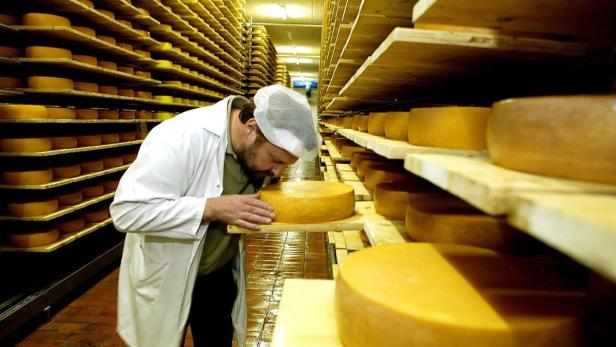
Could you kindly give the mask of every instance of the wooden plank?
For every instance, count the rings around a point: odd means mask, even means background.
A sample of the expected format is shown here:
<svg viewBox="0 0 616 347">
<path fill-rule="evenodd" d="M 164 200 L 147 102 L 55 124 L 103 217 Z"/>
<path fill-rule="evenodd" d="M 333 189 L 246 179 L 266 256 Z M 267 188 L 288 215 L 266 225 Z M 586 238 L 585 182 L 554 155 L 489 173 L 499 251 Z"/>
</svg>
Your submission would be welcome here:
<svg viewBox="0 0 616 347">
<path fill-rule="evenodd" d="M 343 182 L 347 183 L 348 182 L 359 182 L 360 180 L 356 173 L 351 171 L 352 172 L 346 171 L 339 171 L 339 175 Z"/>
<path fill-rule="evenodd" d="M 576 260 L 582 264 L 616 282 L 616 196 L 589 194 L 538 193 L 514 192 L 512 196 L 512 211 L 508 218 L 509 223 L 533 236 Z"/>
<path fill-rule="evenodd" d="M 342 172 L 354 172 L 354 169 L 349 165 L 351 164 L 336 164 L 335 166 L 337 171 Z"/>
<path fill-rule="evenodd" d="M 407 170 L 428 180 L 438 186 L 463 199 L 489 215 L 504 215 L 514 210 L 511 200 L 512 194 L 520 192 L 553 192 L 573 194 L 597 193 L 616 194 L 616 186 L 553 178 L 525 173 L 506 169 L 492 164 L 488 158 L 459 156 L 436 154 L 407 154 L 404 165 Z"/>
<path fill-rule="evenodd" d="M 338 150 L 330 140 L 325 140 L 325 145 L 327 146 L 330 157 L 333 162 L 346 162 L 351 161 L 349 160 L 351 159 L 342 157 Z"/>
<path fill-rule="evenodd" d="M 334 241 L 336 249 L 346 249 L 347 245 L 345 240 L 344 235 L 342 232 L 335 232 L 334 235 Z"/>
<path fill-rule="evenodd" d="M 274 329 L 272 340 L 272 347 L 311 347 L 315 346 L 326 347 L 343 347 L 338 336 L 334 306 L 335 281 L 331 280 L 319 280 L 287 279 L 284 283 L 282 295 Z"/>
<path fill-rule="evenodd" d="M 343 231 L 344 238 L 346 242 L 346 248 L 350 251 L 356 251 L 365 248 L 361 236 L 362 231 L 360 230 L 349 230 L 347 231 Z"/>
<path fill-rule="evenodd" d="M 328 238 L 328 243 L 331 244 L 335 244 L 335 238 L 336 232 L 332 231 L 328 231 L 330 232 L 327 232 Z"/>
<path fill-rule="evenodd" d="M 336 252 L 336 261 L 339 266 L 344 263 L 348 256 L 348 250 L 346 249 L 337 249 Z"/>
<path fill-rule="evenodd" d="M 383 245 L 404 243 L 408 242 L 405 235 L 405 228 L 404 221 L 392 221 L 383 218 L 379 220 L 374 219 L 368 220 L 364 223 L 364 230 L 372 246 L 379 246 Z"/>
<path fill-rule="evenodd" d="M 369 191 L 367 190 L 362 182 L 358 180 L 359 181 L 345 181 L 344 183 L 349 185 L 353 187 L 356 201 L 371 201 L 372 197 Z"/>
</svg>

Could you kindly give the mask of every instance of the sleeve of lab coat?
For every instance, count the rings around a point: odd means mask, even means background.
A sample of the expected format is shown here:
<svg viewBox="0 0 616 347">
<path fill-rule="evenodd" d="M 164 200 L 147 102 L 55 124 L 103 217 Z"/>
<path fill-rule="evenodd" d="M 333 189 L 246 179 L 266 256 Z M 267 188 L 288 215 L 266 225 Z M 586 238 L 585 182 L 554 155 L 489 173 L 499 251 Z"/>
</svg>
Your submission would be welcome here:
<svg viewBox="0 0 616 347">
<path fill-rule="evenodd" d="M 122 178 L 110 210 L 116 229 L 122 232 L 146 233 L 161 237 L 167 237 L 177 239 L 196 239 L 197 230 L 201 224 L 207 197 L 185 196 L 197 167 L 197 160 L 209 160 L 208 167 L 216 166 L 215 159 L 219 137 L 203 129 L 194 129 L 180 130 L 169 127 L 158 126 L 152 130 L 141 147 L 137 158 Z"/>
</svg>

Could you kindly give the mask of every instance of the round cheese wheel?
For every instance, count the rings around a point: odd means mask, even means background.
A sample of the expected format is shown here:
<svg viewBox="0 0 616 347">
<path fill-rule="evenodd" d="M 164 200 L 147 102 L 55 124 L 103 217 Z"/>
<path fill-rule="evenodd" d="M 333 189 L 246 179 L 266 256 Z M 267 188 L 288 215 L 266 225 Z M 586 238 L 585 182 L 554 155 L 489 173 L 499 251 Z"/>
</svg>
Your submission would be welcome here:
<svg viewBox="0 0 616 347">
<path fill-rule="evenodd" d="M 385 182 L 376 184 L 374 194 L 374 204 L 376 212 L 388 218 L 396 220 L 405 220 L 407 206 L 411 200 L 418 198 L 441 193 L 439 189 L 428 182 Z"/>
<path fill-rule="evenodd" d="M 68 234 L 80 231 L 85 228 L 85 219 L 80 216 L 78 217 L 72 217 L 69 219 L 64 219 L 57 222 L 55 226 L 61 234 Z"/>
<path fill-rule="evenodd" d="M 103 9 L 96 9 L 97 11 L 105 16 L 110 18 L 115 19 L 115 14 L 111 11 Z"/>
<path fill-rule="evenodd" d="M 69 19 L 61 16 L 43 13 L 25 13 L 22 17 L 22 21 L 23 25 L 28 26 L 65 26 L 70 27 L 71 23 Z"/>
<path fill-rule="evenodd" d="M 47 107 L 47 110 L 46 108 L 48 118 L 53 119 L 76 119 L 77 117 L 77 111 L 74 109 L 67 108 Z"/>
<path fill-rule="evenodd" d="M 137 139 L 141 140 L 146 138 L 148 131 L 146 130 L 138 130 L 140 131 L 136 131 L 136 135 Z"/>
<path fill-rule="evenodd" d="M 113 62 L 114 61 L 99 60 L 98 62 L 98 66 L 103 68 L 116 71 L 118 67 L 117 68 L 117 63 Z"/>
<path fill-rule="evenodd" d="M 119 119 L 119 112 L 116 110 L 99 110 L 98 115 L 100 120 L 101 119 Z"/>
<path fill-rule="evenodd" d="M 417 243 L 372 247 L 352 254 L 340 265 L 335 290 L 335 313 L 340 340 L 344 346 L 353 347 L 376 346 L 400 347 L 419 346 L 472 346 L 477 347 L 498 346 L 521 347 L 562 346 L 582 346 L 583 318 L 587 298 L 581 290 L 575 288 L 555 271 L 542 265 L 504 255 L 488 250 L 466 246 Z"/>
<path fill-rule="evenodd" d="M 136 119 L 152 119 L 152 113 L 149 111 L 137 111 L 135 115 Z"/>
<path fill-rule="evenodd" d="M 368 128 L 369 116 L 360 116 L 357 126 L 357 130 L 361 132 L 368 132 Z"/>
<path fill-rule="evenodd" d="M 126 142 L 127 141 L 134 141 L 136 138 L 136 133 L 133 131 L 129 131 L 131 132 L 124 132 L 119 134 L 120 138 L 120 141 Z"/>
<path fill-rule="evenodd" d="M 135 95 L 135 93 L 133 89 L 128 89 L 118 88 L 118 95 L 121 96 L 130 97 L 134 97 Z M 130 119 L 132 119 L 133 118 L 128 118 Z M 127 118 L 123 118 L 126 119 L 128 119 Z M 134 119 L 134 116 L 133 117 Z"/>
<path fill-rule="evenodd" d="M 72 58 L 73 60 L 87 64 L 95 66 L 98 66 L 98 60 L 97 58 L 93 56 L 83 55 L 73 55 Z"/>
<path fill-rule="evenodd" d="M 348 117 L 343 117 L 342 123 L 342 127 L 345 128 L 352 128 L 353 122 L 353 117 L 347 116 Z"/>
<path fill-rule="evenodd" d="M 137 7 L 139 8 L 136 9 L 138 9 L 142 16 L 148 17 L 150 16 L 150 12 L 146 9 Z"/>
<path fill-rule="evenodd" d="M 25 54 L 27 58 L 60 58 L 71 59 L 72 55 L 71 51 L 67 49 L 54 47 L 44 46 L 29 46 L 25 48 Z"/>
<path fill-rule="evenodd" d="M 367 152 L 368 150 L 363 147 L 355 145 L 345 145 L 341 147 L 340 153 L 341 157 L 350 159 L 352 155 L 353 154 L 359 152 Z"/>
<path fill-rule="evenodd" d="M 88 0 L 76 0 L 78 1 L 84 5 L 89 8 L 94 8 L 94 3 L 92 1 Z"/>
<path fill-rule="evenodd" d="M 488 148 L 490 156 L 494 163 L 505 168 L 543 175 L 616 185 L 616 96 L 605 96 L 564 96 L 511 99 L 495 103 L 488 127 Z"/>
<path fill-rule="evenodd" d="M 120 142 L 119 133 L 107 133 L 101 135 L 102 144 L 111 144 Z"/>
<path fill-rule="evenodd" d="M 97 37 L 98 39 L 103 41 L 107 43 L 112 45 L 116 45 L 116 41 L 113 37 L 105 35 L 97 35 Z"/>
<path fill-rule="evenodd" d="M 135 93 L 135 97 L 145 99 L 152 99 L 152 95 L 151 92 L 143 91 L 136 91 Z"/>
<path fill-rule="evenodd" d="M 119 119 L 135 119 L 135 111 L 120 111 L 119 114 Z"/>
<path fill-rule="evenodd" d="M 93 210 L 87 212 L 83 215 L 87 223 L 96 223 L 101 222 L 109 218 L 109 211 L 107 206 L 103 207 L 105 208 L 101 208 Z"/>
<path fill-rule="evenodd" d="M 28 80 L 28 87 L 36 89 L 74 89 L 74 84 L 71 79 L 49 76 L 29 76 L 27 82 Z"/>
<path fill-rule="evenodd" d="M 98 119 L 98 110 L 90 109 L 76 109 L 76 118 L 81 119 Z"/>
<path fill-rule="evenodd" d="M 406 171 L 401 167 L 396 167 L 389 164 L 376 164 L 374 165 L 370 165 L 366 168 L 364 184 L 367 190 L 373 193 L 377 184 L 383 182 L 388 182 L 411 181 L 409 180 L 419 181 L 420 179 Z"/>
<path fill-rule="evenodd" d="M 104 164 L 102 160 L 93 160 L 95 161 L 90 161 L 82 163 L 81 164 L 81 168 L 83 173 L 95 172 L 103 170 L 104 166 Z"/>
<path fill-rule="evenodd" d="M 355 143 L 343 137 L 335 137 L 337 138 L 332 138 L 332 142 L 337 149 L 339 150 L 345 145 L 355 145 Z"/>
<path fill-rule="evenodd" d="M 0 147 L 3 151 L 7 152 L 18 153 L 22 153 L 41 152 L 48 151 L 52 149 L 52 144 L 50 138 L 23 138 L 11 139 L 5 138 L 0 140 Z"/>
<path fill-rule="evenodd" d="M 358 161 L 356 172 L 357 176 L 364 181 L 365 179 L 366 172 L 369 166 L 382 164 L 384 165 L 388 165 L 392 167 L 397 169 L 402 167 L 402 162 L 391 161 L 385 158 L 363 158 Z"/>
<path fill-rule="evenodd" d="M 125 43 L 117 43 L 117 46 L 128 51 L 132 52 L 133 50 L 133 46 L 131 44 Z"/>
<path fill-rule="evenodd" d="M 75 165 L 71 165 L 53 168 L 54 177 L 57 179 L 63 179 L 76 177 L 80 175 L 81 173 L 81 166 L 78 164 L 73 164 Z"/>
<path fill-rule="evenodd" d="M 299 182 L 284 182 L 264 188 L 260 192 L 260 198 L 274 209 L 275 217 L 274 221 L 284 223 L 318 223 L 343 219 L 354 215 L 355 200 L 353 187 L 342 183 L 317 181 L 303 181 Z"/>
<path fill-rule="evenodd" d="M 58 240 L 60 236 L 59 235 L 59 231 L 55 228 L 48 228 L 40 231 L 27 233 L 9 233 L 9 242 L 10 246 L 18 248 L 26 248 L 42 246 L 50 244 Z"/>
<path fill-rule="evenodd" d="M 16 185 L 40 185 L 52 182 L 53 180 L 53 171 L 50 169 L 45 169 L 41 170 L 15 171 L 6 171 L 2 172 L 2 180 L 5 184 Z"/>
<path fill-rule="evenodd" d="M 151 78 L 151 73 L 147 71 L 137 70 L 135 71 L 135 75 L 144 78 Z M 150 97 L 151 99 L 151 96 Z"/>
<path fill-rule="evenodd" d="M 130 21 L 126 20 L 125 20 L 120 19 L 116 21 L 118 22 L 128 27 L 128 28 L 132 28 L 132 23 Z"/>
<path fill-rule="evenodd" d="M 25 86 L 24 82 L 21 78 L 4 76 L 0 76 L 0 88 L 22 88 Z"/>
<path fill-rule="evenodd" d="M 55 198 L 49 198 L 51 199 L 37 200 L 39 201 L 17 202 L 11 202 L 7 203 L 6 208 L 10 215 L 17 217 L 30 217 L 47 215 L 57 211 L 58 209 L 58 200 Z"/>
<path fill-rule="evenodd" d="M 123 160 L 124 164 L 129 164 L 135 161 L 137 157 L 137 153 L 130 153 L 128 154 L 124 154 L 123 156 Z"/>
<path fill-rule="evenodd" d="M 155 25 L 150 28 L 154 31 L 159 31 L 172 32 L 173 30 L 172 26 L 167 24 L 162 24 L 158 25 Z"/>
<path fill-rule="evenodd" d="M 175 114 L 171 112 L 156 112 L 155 117 L 157 119 L 169 119 L 173 118 Z"/>
<path fill-rule="evenodd" d="M 87 199 L 96 197 L 100 196 L 104 194 L 104 186 L 101 184 L 95 184 L 95 185 L 83 187 L 81 188 L 81 192 L 83 196 L 84 199 Z"/>
<path fill-rule="evenodd" d="M 102 86 L 103 85 L 99 86 L 99 93 L 111 95 L 116 95 L 118 94 L 118 90 L 116 86 L 106 86 L 108 85 Z"/>
<path fill-rule="evenodd" d="M 21 24 L 19 18 L 15 16 L 7 14 L 1 13 L 0 14 L 0 23 L 6 25 L 17 25 Z"/>
<path fill-rule="evenodd" d="M 396 140 L 408 141 L 408 132 L 409 112 L 387 112 L 385 118 L 384 129 L 385 137 L 389 139 Z"/>
<path fill-rule="evenodd" d="M 356 130 L 358 130 L 359 124 L 360 121 L 362 116 L 358 114 L 353 116 L 352 117 L 352 122 L 351 129 Z"/>
<path fill-rule="evenodd" d="M 122 72 L 127 74 L 134 75 L 134 68 L 126 66 L 118 66 L 118 71 Z"/>
<path fill-rule="evenodd" d="M 408 140 L 411 144 L 421 146 L 436 147 L 471 150 L 486 150 L 486 129 L 488 117 L 490 113 L 490 108 L 476 107 L 434 107 L 432 108 L 416 108 L 411 110 L 408 126 Z"/>
<path fill-rule="evenodd" d="M 11 58 L 19 58 L 23 56 L 23 52 L 21 48 L 0 45 L 0 57 Z"/>
<path fill-rule="evenodd" d="M 133 51 L 142 57 L 145 58 L 150 58 L 151 56 L 150 52 L 145 50 L 141 50 L 137 49 L 138 50 Z"/>
<path fill-rule="evenodd" d="M 380 159 L 384 161 L 387 160 L 387 159 L 373 152 L 366 151 L 364 152 L 358 152 L 360 151 L 352 153 L 351 158 L 350 164 L 351 168 L 357 171 L 357 167 L 359 162 L 363 160 L 370 159 Z"/>
<path fill-rule="evenodd" d="M 90 82 L 74 82 L 75 90 L 93 93 L 98 93 L 99 89 L 98 84 Z"/>
<path fill-rule="evenodd" d="M 72 26 L 72 28 L 78 31 L 83 34 L 93 37 L 96 37 L 96 33 L 94 29 L 88 27 L 78 26 Z"/>
<path fill-rule="evenodd" d="M 34 105 L 27 105 L 5 104 L 0 104 L 0 119 L 43 119 L 47 118 L 47 111 L 44 106 Z"/>
<path fill-rule="evenodd" d="M 61 137 L 53 137 L 51 138 L 52 144 L 52 148 L 55 149 L 66 149 L 75 148 L 79 145 L 78 144 L 76 136 L 65 136 Z"/>
<path fill-rule="evenodd" d="M 64 193 L 58 196 L 57 198 L 60 206 L 67 206 L 74 205 L 80 203 L 83 199 L 83 195 L 81 191 L 73 191 L 75 192 Z"/>
<path fill-rule="evenodd" d="M 173 96 L 165 95 L 156 95 L 155 94 L 154 99 L 159 101 L 163 103 L 173 103 L 174 101 L 174 100 Z"/>
<path fill-rule="evenodd" d="M 141 36 L 146 37 L 150 37 L 150 35 L 149 31 L 144 30 L 140 29 L 135 29 L 135 31 L 137 31 Z"/>
<path fill-rule="evenodd" d="M 90 135 L 81 135 L 77 136 L 78 143 L 80 147 L 87 146 L 96 146 L 101 145 L 102 141 L 101 135 L 99 134 L 92 134 Z"/>
<path fill-rule="evenodd" d="M 157 67 L 160 68 L 173 68 L 174 66 L 174 65 L 171 61 L 167 60 L 158 60 L 157 63 Z"/>
<path fill-rule="evenodd" d="M 114 191 L 116 190 L 119 184 L 120 180 L 119 179 L 117 180 L 112 180 L 103 182 L 103 184 L 105 192 L 109 192 Z"/>
</svg>

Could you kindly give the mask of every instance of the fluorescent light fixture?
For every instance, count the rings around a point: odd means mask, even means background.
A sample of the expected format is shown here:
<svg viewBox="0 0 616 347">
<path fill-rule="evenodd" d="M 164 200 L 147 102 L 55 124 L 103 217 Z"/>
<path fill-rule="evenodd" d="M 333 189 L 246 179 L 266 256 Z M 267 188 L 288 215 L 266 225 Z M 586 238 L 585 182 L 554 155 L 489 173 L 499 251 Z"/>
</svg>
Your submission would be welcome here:
<svg viewBox="0 0 616 347">
<path fill-rule="evenodd" d="M 276 46 L 276 51 L 277 49 L 278 54 L 292 54 L 297 55 L 310 54 L 314 53 L 312 47 L 306 46 L 286 46 L 282 45 L 284 46 Z"/>
<path fill-rule="evenodd" d="M 280 4 L 273 3 L 261 5 L 255 10 L 263 17 L 270 18 L 280 18 L 284 20 L 288 18 L 296 19 L 308 17 L 309 13 L 308 9 L 302 6 L 295 4 Z"/>
<path fill-rule="evenodd" d="M 293 57 L 284 57 L 280 58 L 280 60 L 285 63 L 305 64 L 313 64 L 314 62 L 314 60 L 309 58 Z"/>
</svg>

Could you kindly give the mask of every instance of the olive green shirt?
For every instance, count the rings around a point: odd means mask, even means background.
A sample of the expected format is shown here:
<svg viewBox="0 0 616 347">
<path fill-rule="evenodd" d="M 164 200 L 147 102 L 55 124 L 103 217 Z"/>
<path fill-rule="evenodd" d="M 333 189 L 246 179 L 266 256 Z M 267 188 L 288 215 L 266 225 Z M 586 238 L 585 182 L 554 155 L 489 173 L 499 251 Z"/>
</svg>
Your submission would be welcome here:
<svg viewBox="0 0 616 347">
<path fill-rule="evenodd" d="M 220 222 L 210 222 L 206 235 L 204 248 L 199 266 L 198 274 L 203 275 L 207 274 L 221 267 L 231 260 L 238 250 L 239 245 L 240 235 L 232 235 L 227 233 L 227 224 Z M 231 99 L 227 110 L 228 116 L 227 139 L 228 144 L 226 149 L 223 173 L 223 190 L 222 195 L 239 194 L 255 194 L 258 190 L 243 171 L 232 147 L 230 132 L 231 126 L 231 108 L 240 108 L 250 100 L 240 96 L 236 96 Z"/>
</svg>

